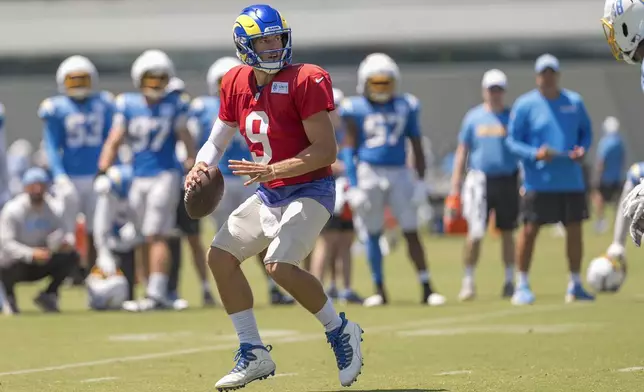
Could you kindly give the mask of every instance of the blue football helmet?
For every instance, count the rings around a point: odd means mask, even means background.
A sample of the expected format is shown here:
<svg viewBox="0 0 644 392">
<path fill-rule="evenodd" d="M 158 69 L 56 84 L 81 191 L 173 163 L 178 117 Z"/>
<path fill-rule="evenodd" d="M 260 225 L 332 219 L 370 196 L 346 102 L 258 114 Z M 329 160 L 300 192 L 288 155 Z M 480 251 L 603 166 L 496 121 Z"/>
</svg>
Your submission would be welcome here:
<svg viewBox="0 0 644 392">
<path fill-rule="evenodd" d="M 266 4 L 256 4 L 248 7 L 242 10 L 235 22 L 233 28 L 233 38 L 236 46 L 238 58 L 245 64 L 270 74 L 275 73 L 291 63 L 292 57 L 291 31 L 286 21 L 277 10 Z M 282 39 L 282 44 L 283 48 L 258 52 L 254 50 L 252 41 L 257 38 L 274 35 L 280 35 Z M 281 51 L 281 55 L 277 61 L 265 61 L 261 59 L 261 55 Z"/>
</svg>

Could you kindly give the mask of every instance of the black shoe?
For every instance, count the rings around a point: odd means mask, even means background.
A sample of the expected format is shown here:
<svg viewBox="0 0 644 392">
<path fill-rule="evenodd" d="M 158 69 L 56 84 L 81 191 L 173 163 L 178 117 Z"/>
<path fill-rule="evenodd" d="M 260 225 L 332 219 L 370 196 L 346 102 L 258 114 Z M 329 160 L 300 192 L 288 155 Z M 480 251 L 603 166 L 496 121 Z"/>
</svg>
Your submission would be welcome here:
<svg viewBox="0 0 644 392">
<path fill-rule="evenodd" d="M 53 293 L 49 293 L 41 292 L 33 301 L 36 306 L 46 313 L 59 313 L 60 311 L 58 307 L 58 300 L 57 295 Z"/>
<path fill-rule="evenodd" d="M 502 294 L 502 298 L 511 298 L 514 294 L 515 285 L 511 282 L 506 282 L 503 287 Z"/>
<path fill-rule="evenodd" d="M 283 294 L 278 288 L 273 288 L 270 292 L 271 304 L 274 305 L 291 305 L 295 303 L 295 300 L 291 296 Z"/>
</svg>

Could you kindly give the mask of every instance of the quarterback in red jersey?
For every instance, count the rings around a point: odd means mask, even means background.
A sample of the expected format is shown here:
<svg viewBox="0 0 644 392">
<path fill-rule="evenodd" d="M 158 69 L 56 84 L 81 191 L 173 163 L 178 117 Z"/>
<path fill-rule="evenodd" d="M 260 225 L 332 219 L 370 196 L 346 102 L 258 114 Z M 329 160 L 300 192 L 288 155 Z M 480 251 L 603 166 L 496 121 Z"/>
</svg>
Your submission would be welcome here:
<svg viewBox="0 0 644 392">
<path fill-rule="evenodd" d="M 325 329 L 327 340 L 335 354 L 341 385 L 348 386 L 356 380 L 362 369 L 361 327 L 346 319 L 344 313 L 338 314 L 317 279 L 299 267 L 299 263 L 311 252 L 318 236 L 334 210 L 335 184 L 329 167 L 336 160 L 337 146 L 329 112 L 334 110 L 333 94 L 329 74 L 319 67 L 308 64 L 291 64 L 291 30 L 278 11 L 267 5 L 254 5 L 244 9 L 235 21 L 233 32 L 238 57 L 245 64 L 231 69 L 222 79 L 220 112 L 208 140 L 198 153 L 195 166 L 187 176 L 185 186 L 188 191 L 198 183 L 200 173 L 217 164 L 237 129 L 245 137 L 255 161 L 228 161 L 234 175 L 251 177 L 245 184 L 260 183 L 257 192 L 238 207 L 215 236 L 208 255 L 208 262 L 216 281 L 222 302 L 239 336 L 240 344 L 234 369 L 218 381 L 216 386 L 220 391 L 240 388 L 253 381 L 273 375 L 276 367 L 259 334 L 253 311 L 253 299 L 250 287 L 240 267 L 240 263 L 266 249 L 265 266 L 272 278 L 318 319 Z"/>
</svg>

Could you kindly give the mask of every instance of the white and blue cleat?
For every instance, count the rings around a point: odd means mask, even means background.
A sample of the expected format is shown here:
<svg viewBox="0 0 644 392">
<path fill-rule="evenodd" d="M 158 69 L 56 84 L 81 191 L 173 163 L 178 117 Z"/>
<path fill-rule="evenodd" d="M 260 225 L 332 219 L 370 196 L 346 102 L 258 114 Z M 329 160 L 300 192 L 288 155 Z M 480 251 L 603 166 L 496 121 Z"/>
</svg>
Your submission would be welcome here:
<svg viewBox="0 0 644 392">
<path fill-rule="evenodd" d="M 230 372 L 216 383 L 215 387 L 219 392 L 239 389 L 244 387 L 249 383 L 258 380 L 263 380 L 271 376 L 275 375 L 276 366 L 270 355 L 271 346 L 252 345 L 247 343 L 242 343 L 239 348 L 235 357 L 236 365 Z"/>
<path fill-rule="evenodd" d="M 532 305 L 535 301 L 535 297 L 530 288 L 528 284 L 517 285 L 517 286 L 511 300 L 511 304 L 519 306 L 526 305 Z"/>
<path fill-rule="evenodd" d="M 568 287 L 565 297 L 565 302 L 568 303 L 576 302 L 593 301 L 595 300 L 595 297 L 587 292 L 579 282 Z"/>
<path fill-rule="evenodd" d="M 327 341 L 331 346 L 336 358 L 337 366 L 339 370 L 339 379 L 342 386 L 350 386 L 356 381 L 361 372 L 363 361 L 361 349 L 362 335 L 363 331 L 358 324 L 347 320 L 344 313 L 339 313 L 342 320 L 341 326 L 332 331 L 326 333 Z"/>
</svg>

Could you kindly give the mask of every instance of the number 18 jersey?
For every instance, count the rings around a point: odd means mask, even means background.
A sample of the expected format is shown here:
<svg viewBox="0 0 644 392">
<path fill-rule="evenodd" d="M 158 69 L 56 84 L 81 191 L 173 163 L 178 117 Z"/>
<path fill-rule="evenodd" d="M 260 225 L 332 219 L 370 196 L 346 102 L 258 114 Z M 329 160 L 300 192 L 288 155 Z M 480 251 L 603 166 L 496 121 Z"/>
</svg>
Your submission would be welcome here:
<svg viewBox="0 0 644 392">
<path fill-rule="evenodd" d="M 391 101 L 383 104 L 374 103 L 362 96 L 349 97 L 342 102 L 341 118 L 350 120 L 357 126 L 358 134 L 358 143 L 357 154 L 359 161 L 363 161 L 375 166 L 404 166 L 406 162 L 406 147 L 405 138 L 421 137 L 419 118 L 419 103 L 416 97 L 410 94 L 403 95 L 394 97 Z"/>
<path fill-rule="evenodd" d="M 288 66 L 277 73 L 271 83 L 258 89 L 252 67 L 244 65 L 237 66 L 229 71 L 222 79 L 219 118 L 224 121 L 238 124 L 241 135 L 245 138 L 254 160 L 266 164 L 278 162 L 294 157 L 311 145 L 301 122 L 312 115 L 322 111 L 334 111 L 334 103 L 330 75 L 320 67 L 309 64 L 297 64 Z M 311 182 L 331 175 L 330 167 L 325 167 L 299 176 L 271 181 L 262 185 L 268 188 L 274 188 Z"/>
</svg>

